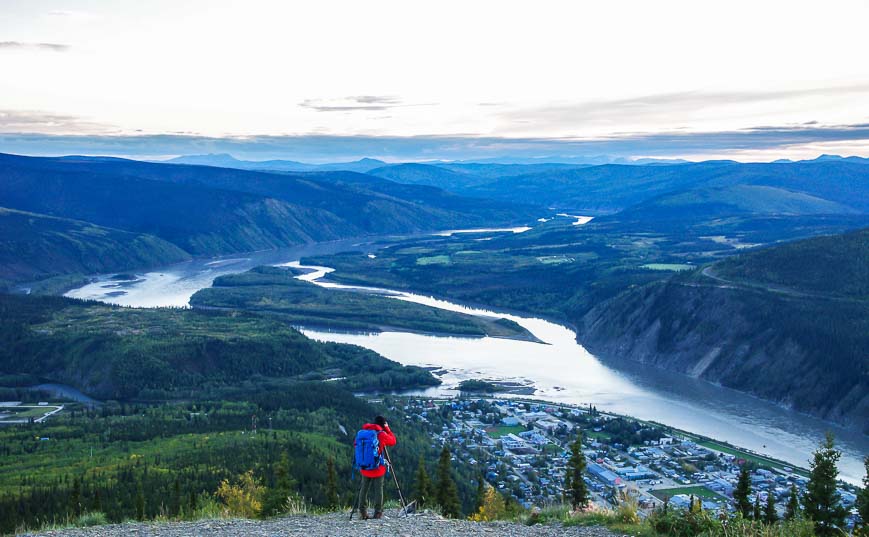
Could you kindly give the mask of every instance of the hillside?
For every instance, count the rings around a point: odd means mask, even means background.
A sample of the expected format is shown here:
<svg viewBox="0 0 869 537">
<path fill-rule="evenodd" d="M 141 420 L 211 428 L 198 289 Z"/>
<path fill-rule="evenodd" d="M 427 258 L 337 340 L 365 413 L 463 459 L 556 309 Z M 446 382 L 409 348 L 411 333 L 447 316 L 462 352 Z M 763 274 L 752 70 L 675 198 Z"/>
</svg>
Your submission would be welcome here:
<svg viewBox="0 0 869 537">
<path fill-rule="evenodd" d="M 529 220 L 539 213 L 534 207 L 464 198 L 435 188 L 399 184 L 353 172 L 319 172 L 307 174 L 278 174 L 203 166 L 172 165 L 90 157 L 34 158 L 0 154 L 0 206 L 54 217 L 79 220 L 93 225 L 157 237 L 192 255 L 214 255 L 257 250 L 371 234 L 414 232 Z M 36 272 L 36 268 L 15 269 Z"/>
<path fill-rule="evenodd" d="M 116 271 L 167 264 L 184 260 L 190 256 L 176 246 L 154 236 L 121 231 L 83 222 L 12 210 L 0 207 L 0 280 L 25 281 L 36 280 L 63 273 L 81 273 L 85 274 Z"/>
<path fill-rule="evenodd" d="M 438 383 L 427 371 L 412 367 L 404 367 L 366 349 L 349 345 L 319 343 L 305 337 L 285 323 L 251 314 L 170 309 L 131 309 L 77 301 L 58 297 L 20 297 L 0 294 L 0 374 L 27 375 L 70 385 L 98 399 L 163 399 L 189 396 L 191 389 L 201 396 L 219 388 L 247 383 L 250 388 L 267 381 L 321 380 L 341 376 L 340 385 L 359 390 L 426 386 Z"/>
<path fill-rule="evenodd" d="M 595 354 L 632 359 L 750 393 L 867 432 L 869 428 L 869 359 L 864 350 L 869 347 L 869 302 L 866 298 L 866 260 L 869 253 L 869 229 L 835 236 L 814 238 L 751 252 L 715 263 L 709 268 L 631 289 L 591 310 L 582 318 L 578 339 Z"/>
<path fill-rule="evenodd" d="M 599 212 L 614 212 L 666 194 L 703 188 L 745 185 L 774 187 L 838 203 L 863 212 L 869 211 L 869 203 L 855 195 L 866 191 L 869 180 L 869 168 L 861 164 L 837 161 L 772 164 L 750 164 L 712 161 L 694 164 L 642 166 L 608 165 L 503 178 L 474 190 L 475 194 L 503 199 L 534 199 L 542 203 L 567 210 Z"/>
<path fill-rule="evenodd" d="M 833 236 L 823 236 L 783 244 L 773 248 L 749 252 L 721 261 L 714 266 L 714 273 L 725 280 L 741 283 L 775 287 L 784 290 L 794 290 L 806 294 L 864 301 L 869 300 L 869 228 Z"/>
</svg>

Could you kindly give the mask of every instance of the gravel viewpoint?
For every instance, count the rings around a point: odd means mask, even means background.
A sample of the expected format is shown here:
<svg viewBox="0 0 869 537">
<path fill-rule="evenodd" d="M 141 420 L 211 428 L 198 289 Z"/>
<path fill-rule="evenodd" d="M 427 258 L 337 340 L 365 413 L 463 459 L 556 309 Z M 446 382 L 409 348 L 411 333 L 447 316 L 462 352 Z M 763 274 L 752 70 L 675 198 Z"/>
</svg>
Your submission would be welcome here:
<svg viewBox="0 0 869 537">
<path fill-rule="evenodd" d="M 565 527 L 550 525 L 539 525 L 529 526 L 503 522 L 481 523 L 464 520 L 445 519 L 433 513 L 414 514 L 407 517 L 399 517 L 397 512 L 387 512 L 387 519 L 362 521 L 355 517 L 350 522 L 348 513 L 335 513 L 317 516 L 294 516 L 261 521 L 251 520 L 207 520 L 192 522 L 158 523 L 131 523 L 78 529 L 58 530 L 35 534 L 23 534 L 29 536 L 111 537 L 142 537 L 233 536 L 272 537 L 285 536 L 324 537 L 354 536 L 365 537 L 383 536 L 410 537 L 466 537 L 470 535 L 485 535 L 511 537 L 619 537 L 606 529 L 597 527 Z"/>
</svg>

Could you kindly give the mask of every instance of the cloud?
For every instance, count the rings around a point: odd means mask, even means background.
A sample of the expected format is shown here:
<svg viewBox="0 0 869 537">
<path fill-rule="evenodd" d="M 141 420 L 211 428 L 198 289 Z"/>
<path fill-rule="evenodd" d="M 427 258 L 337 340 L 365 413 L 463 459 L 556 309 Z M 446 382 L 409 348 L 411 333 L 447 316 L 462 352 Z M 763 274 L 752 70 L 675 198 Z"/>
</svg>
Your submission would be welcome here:
<svg viewBox="0 0 869 537">
<path fill-rule="evenodd" d="M 832 98 L 836 96 L 869 95 L 869 83 L 852 85 L 776 91 L 690 91 L 648 95 L 622 99 L 589 101 L 578 103 L 560 103 L 509 109 L 500 112 L 497 117 L 503 121 L 502 132 L 506 133 L 524 130 L 524 124 L 531 123 L 537 125 L 544 124 L 548 126 L 565 127 L 594 124 L 615 124 L 627 122 L 643 122 L 667 120 L 677 117 L 684 117 L 713 108 L 735 105 L 748 105 L 757 103 L 814 97 Z"/>
<path fill-rule="evenodd" d="M 65 44 L 38 42 L 1 41 L 0 42 L 0 51 L 6 50 L 9 51 L 24 50 L 39 51 L 64 52 L 69 50 L 70 46 Z"/>
<path fill-rule="evenodd" d="M 59 134 L 105 134 L 118 131 L 107 125 L 89 121 L 76 116 L 37 111 L 0 110 L 0 133 L 18 133 Z"/>
<path fill-rule="evenodd" d="M 311 109 L 320 112 L 342 112 L 365 111 L 382 111 L 402 107 L 429 106 L 433 106 L 437 103 L 420 103 L 414 104 L 404 103 L 399 97 L 391 96 L 362 95 L 360 96 L 352 96 L 336 99 L 306 99 L 299 104 L 300 107 Z"/>
<path fill-rule="evenodd" d="M 69 133 L 69 127 L 82 120 L 68 116 L 28 114 L 16 117 L 0 112 L 0 129 L 8 131 L 11 124 L 21 133 L 0 134 L 0 152 L 47 155 L 79 154 L 126 155 L 172 155 L 228 152 L 240 158 L 255 160 L 278 158 L 316 162 L 343 161 L 367 156 L 395 160 L 466 160 L 495 158 L 576 158 L 605 155 L 614 157 L 695 155 L 700 154 L 738 155 L 741 151 L 764 150 L 783 150 L 800 145 L 864 141 L 863 147 L 869 147 L 869 124 L 822 126 L 769 126 L 731 131 L 709 132 L 676 131 L 653 133 L 632 133 L 593 139 L 482 137 L 464 136 L 341 136 L 321 135 L 212 137 L 176 134 L 147 135 L 67 134 L 51 134 L 52 130 Z M 41 130 L 24 133 L 29 127 Z"/>
<path fill-rule="evenodd" d="M 299 106 L 315 110 L 319 112 L 367 111 L 378 111 L 387 110 L 401 105 L 401 101 L 398 97 L 365 95 L 363 96 L 352 96 L 339 99 L 307 99 L 298 104 Z"/>
</svg>

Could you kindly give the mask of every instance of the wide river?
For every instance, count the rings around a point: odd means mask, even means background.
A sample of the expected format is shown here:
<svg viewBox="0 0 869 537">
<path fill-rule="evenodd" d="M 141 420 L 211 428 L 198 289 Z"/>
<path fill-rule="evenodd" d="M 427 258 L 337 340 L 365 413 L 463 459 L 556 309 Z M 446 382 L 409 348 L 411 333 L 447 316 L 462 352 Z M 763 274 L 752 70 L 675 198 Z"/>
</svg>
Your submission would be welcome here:
<svg viewBox="0 0 869 537">
<path fill-rule="evenodd" d="M 722 440 L 805 467 L 811 454 L 828 429 L 834 432 L 843 455 L 839 466 L 842 478 L 858 484 L 864 474 L 862 459 L 869 451 L 869 437 L 740 393 L 684 376 L 625 361 L 601 361 L 578 344 L 572 329 L 541 319 L 473 308 L 421 295 L 396 292 L 395 298 L 471 314 L 505 317 L 519 323 L 546 344 L 495 338 L 468 338 L 433 336 L 401 332 L 360 334 L 301 329 L 308 336 L 318 340 L 358 344 L 403 364 L 443 368 L 443 386 L 420 393 L 431 395 L 456 395 L 454 388 L 462 379 L 479 378 L 516 382 L 533 387 L 537 399 L 578 404 L 595 404 L 599 409 L 655 421 Z M 66 295 L 137 307 L 186 306 L 192 293 L 209 286 L 218 275 L 242 272 L 259 265 L 297 265 L 300 257 L 360 249 L 376 255 L 376 243 L 347 240 L 212 260 L 194 260 L 138 274 L 134 282 L 116 282 L 106 275 L 83 287 L 71 291 Z M 347 287 L 322 280 L 330 269 L 315 266 L 318 270 L 302 278 L 333 289 Z"/>
</svg>

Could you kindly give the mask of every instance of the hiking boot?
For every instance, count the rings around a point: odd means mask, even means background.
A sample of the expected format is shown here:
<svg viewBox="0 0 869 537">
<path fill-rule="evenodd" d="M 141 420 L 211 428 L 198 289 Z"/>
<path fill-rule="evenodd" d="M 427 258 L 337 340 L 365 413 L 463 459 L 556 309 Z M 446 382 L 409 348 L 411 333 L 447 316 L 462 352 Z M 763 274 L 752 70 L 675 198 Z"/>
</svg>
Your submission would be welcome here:
<svg viewBox="0 0 869 537">
<path fill-rule="evenodd" d="M 365 508 L 361 508 L 363 509 L 360 509 L 360 516 L 362 520 L 367 520 L 370 518 L 366 509 Z"/>
<path fill-rule="evenodd" d="M 376 511 L 373 518 L 376 519 L 382 519 L 383 517 L 383 513 L 382 511 L 378 511 L 377 513 Z"/>
</svg>

